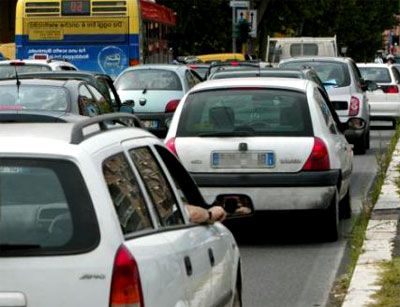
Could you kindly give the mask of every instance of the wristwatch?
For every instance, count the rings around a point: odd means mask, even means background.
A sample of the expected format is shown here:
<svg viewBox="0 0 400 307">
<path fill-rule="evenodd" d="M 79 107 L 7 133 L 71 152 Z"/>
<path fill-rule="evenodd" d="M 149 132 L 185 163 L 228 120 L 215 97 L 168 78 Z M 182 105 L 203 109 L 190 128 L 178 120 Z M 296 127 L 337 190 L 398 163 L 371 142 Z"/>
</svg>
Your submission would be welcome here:
<svg viewBox="0 0 400 307">
<path fill-rule="evenodd" d="M 211 210 L 208 210 L 208 220 L 209 222 L 212 221 L 212 214 Z"/>
</svg>

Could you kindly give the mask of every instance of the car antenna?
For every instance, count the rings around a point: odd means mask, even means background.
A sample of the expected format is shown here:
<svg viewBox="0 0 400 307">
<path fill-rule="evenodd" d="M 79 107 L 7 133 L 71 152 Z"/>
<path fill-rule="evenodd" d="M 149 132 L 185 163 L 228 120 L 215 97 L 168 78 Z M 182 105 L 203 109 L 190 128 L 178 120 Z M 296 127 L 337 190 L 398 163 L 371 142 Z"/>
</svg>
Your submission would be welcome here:
<svg viewBox="0 0 400 307">
<path fill-rule="evenodd" d="M 20 86 L 21 84 L 17 69 L 17 66 L 19 66 L 23 65 L 23 63 L 13 62 L 12 61 L 11 65 L 14 66 L 16 82 L 17 90 L 17 100 L 16 100 L 19 104 L 20 94 Z"/>
</svg>

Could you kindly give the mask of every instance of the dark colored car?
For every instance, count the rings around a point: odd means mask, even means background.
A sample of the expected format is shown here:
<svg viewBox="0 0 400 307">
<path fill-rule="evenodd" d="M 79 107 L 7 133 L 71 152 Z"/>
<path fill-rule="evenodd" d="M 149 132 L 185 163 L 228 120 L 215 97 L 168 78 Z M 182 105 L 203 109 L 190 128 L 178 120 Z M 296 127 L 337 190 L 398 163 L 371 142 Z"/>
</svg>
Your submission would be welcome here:
<svg viewBox="0 0 400 307">
<path fill-rule="evenodd" d="M 3 114 L 35 114 L 39 113 L 53 116 L 59 113 L 61 118 L 65 114 L 72 114 L 84 116 L 93 116 L 105 113 L 113 112 L 113 110 L 102 94 L 92 85 L 89 82 L 81 80 L 72 80 L 28 79 L 14 80 L 4 80 L 0 81 L 0 111 L 3 115 L 4 120 L 6 116 Z M 9 117 L 8 121 L 13 121 Z"/>
<path fill-rule="evenodd" d="M 90 72 L 78 71 L 49 71 L 45 72 L 41 72 L 23 73 L 19 74 L 20 79 L 32 78 L 39 79 L 47 79 L 70 80 L 83 80 L 87 82 L 96 88 L 104 97 L 113 110 L 113 111 L 118 112 L 121 107 L 121 101 L 117 92 L 114 86 L 113 81 L 110 76 L 106 74 L 94 73 Z"/>
</svg>

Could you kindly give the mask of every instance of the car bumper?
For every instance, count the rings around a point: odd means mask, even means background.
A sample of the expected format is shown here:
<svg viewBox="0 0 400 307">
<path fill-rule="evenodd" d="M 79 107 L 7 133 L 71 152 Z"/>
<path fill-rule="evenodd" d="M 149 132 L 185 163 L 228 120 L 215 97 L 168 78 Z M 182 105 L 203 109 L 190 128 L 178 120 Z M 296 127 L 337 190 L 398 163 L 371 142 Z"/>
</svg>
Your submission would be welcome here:
<svg viewBox="0 0 400 307">
<path fill-rule="evenodd" d="M 159 113 L 153 112 L 155 113 L 134 113 L 142 122 L 146 129 L 157 136 L 162 138 L 166 136 L 168 130 L 168 126 L 172 118 L 173 114 L 174 113 Z"/>
<path fill-rule="evenodd" d="M 332 170 L 321 172 L 303 172 L 292 174 L 207 174 L 192 174 L 201 191 L 203 196 L 208 203 L 212 203 L 219 194 L 243 194 L 247 195 L 252 199 L 255 210 L 302 210 L 325 209 L 330 203 L 332 198 L 335 194 L 336 189 L 336 185 L 339 179 L 339 170 Z"/>
</svg>

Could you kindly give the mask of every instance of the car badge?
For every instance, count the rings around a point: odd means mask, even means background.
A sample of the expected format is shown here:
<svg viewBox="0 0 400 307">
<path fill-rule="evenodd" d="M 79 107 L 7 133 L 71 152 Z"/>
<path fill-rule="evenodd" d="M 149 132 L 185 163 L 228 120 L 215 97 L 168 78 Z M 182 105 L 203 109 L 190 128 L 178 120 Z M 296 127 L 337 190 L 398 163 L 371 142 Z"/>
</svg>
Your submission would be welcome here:
<svg viewBox="0 0 400 307">
<path fill-rule="evenodd" d="M 239 143 L 239 151 L 247 151 L 248 149 L 248 144 L 246 143 Z"/>
</svg>

